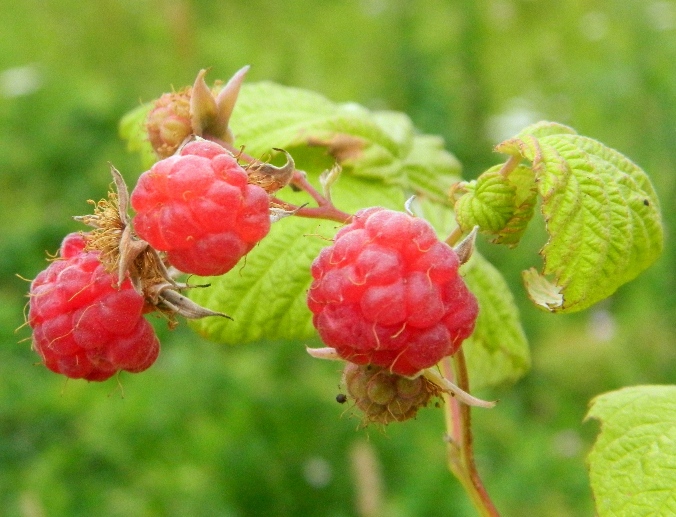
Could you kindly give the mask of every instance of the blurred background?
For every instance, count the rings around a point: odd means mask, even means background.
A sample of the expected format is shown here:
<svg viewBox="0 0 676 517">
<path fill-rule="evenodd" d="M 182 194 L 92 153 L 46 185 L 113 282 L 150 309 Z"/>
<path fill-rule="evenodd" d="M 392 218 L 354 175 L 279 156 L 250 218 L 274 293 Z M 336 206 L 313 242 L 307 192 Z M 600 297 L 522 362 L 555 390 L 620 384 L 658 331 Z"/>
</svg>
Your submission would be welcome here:
<svg viewBox="0 0 676 517">
<path fill-rule="evenodd" d="M 504 515 L 573 516 L 594 514 L 584 459 L 598 431 L 597 422 L 582 422 L 591 397 L 627 385 L 676 382 L 676 250 L 669 234 L 676 218 L 672 208 L 676 186 L 676 2 L 647 0 L 545 1 L 523 0 L 298 0 L 274 1 L 138 0 L 23 0 L 0 3 L 0 318 L 0 514 L 11 516 L 423 516 L 471 516 L 475 513 L 445 465 L 443 412 L 433 408 L 421 411 L 417 420 L 383 429 L 361 429 L 359 416 L 335 402 L 341 376 L 338 365 L 309 359 L 301 343 L 265 343 L 229 348 L 202 340 L 183 325 L 171 334 L 158 323 L 164 349 L 156 365 L 144 374 L 101 383 L 69 382 L 39 366 L 22 323 L 28 282 L 45 264 L 45 251 L 55 252 L 64 234 L 81 228 L 69 217 L 91 211 L 85 200 L 105 197 L 112 161 L 131 183 L 141 173 L 139 157 L 128 154 L 117 134 L 117 123 L 125 112 L 170 90 L 190 84 L 201 67 L 212 67 L 209 79 L 226 79 L 244 64 L 252 65 L 247 81 L 270 80 L 317 91 L 336 101 L 356 101 L 370 108 L 406 111 L 422 132 L 440 134 L 460 160 L 469 179 L 500 160 L 491 146 L 540 118 L 562 122 L 621 151 L 648 171 L 660 196 L 667 229 L 666 251 L 655 265 L 604 303 L 580 314 L 553 317 L 528 303 L 519 278 L 542 243 L 529 236 L 514 252 L 482 243 L 481 250 L 500 268 L 514 290 L 532 347 L 533 369 L 517 384 L 479 394 L 502 400 L 495 410 L 474 410 L 477 462 L 489 492 Z"/>
</svg>

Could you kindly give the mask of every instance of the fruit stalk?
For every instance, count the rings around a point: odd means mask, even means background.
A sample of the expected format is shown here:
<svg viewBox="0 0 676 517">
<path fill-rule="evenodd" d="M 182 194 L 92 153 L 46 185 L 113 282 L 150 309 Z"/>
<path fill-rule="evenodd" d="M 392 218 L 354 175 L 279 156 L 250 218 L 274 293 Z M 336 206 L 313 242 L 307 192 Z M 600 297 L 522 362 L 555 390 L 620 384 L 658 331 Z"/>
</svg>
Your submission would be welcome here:
<svg viewBox="0 0 676 517">
<path fill-rule="evenodd" d="M 475 464 L 473 450 L 473 440 L 471 428 L 471 406 L 460 402 L 457 398 L 444 394 L 445 403 L 448 447 L 448 458 L 449 468 L 459 481 L 470 498 L 479 514 L 484 517 L 499 517 L 499 514 L 483 484 Z M 458 385 L 463 390 L 469 393 L 469 380 L 463 351 L 461 347 L 453 356 L 444 358 L 440 364 L 444 377 Z"/>
<path fill-rule="evenodd" d="M 308 181 L 304 173 L 295 169 L 289 183 L 295 187 L 306 192 L 317 203 L 317 207 L 298 206 L 282 201 L 275 197 L 273 201 L 287 211 L 292 212 L 297 216 L 309 218 L 332 220 L 344 224 L 349 223 L 352 219 L 352 215 L 340 210 L 334 206 L 332 202 L 315 189 L 313 185 Z M 211 135 L 205 134 L 203 137 L 220 145 L 229 151 L 240 160 L 249 164 L 258 162 L 255 158 L 245 153 L 240 149 L 231 144 L 220 139 L 216 138 Z"/>
</svg>

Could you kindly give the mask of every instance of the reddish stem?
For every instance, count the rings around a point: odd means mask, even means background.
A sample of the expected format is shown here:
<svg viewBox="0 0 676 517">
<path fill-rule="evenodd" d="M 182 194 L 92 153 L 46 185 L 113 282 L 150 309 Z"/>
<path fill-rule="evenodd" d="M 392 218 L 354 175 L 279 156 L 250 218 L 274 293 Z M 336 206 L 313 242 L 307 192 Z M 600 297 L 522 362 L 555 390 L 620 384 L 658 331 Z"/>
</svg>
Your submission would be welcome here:
<svg viewBox="0 0 676 517">
<path fill-rule="evenodd" d="M 300 207 L 276 198 L 272 198 L 274 202 L 286 210 L 295 212 L 295 215 L 308 218 L 315 218 L 331 220 L 344 224 L 349 223 L 352 219 L 352 215 L 340 210 L 334 206 L 332 202 L 315 189 L 302 171 L 294 170 L 290 184 L 308 193 L 318 205 L 317 207 L 308 207 L 304 206 Z M 228 150 L 240 160 L 249 164 L 256 162 L 256 159 L 230 144 L 220 139 L 204 134 L 204 138 L 219 144 Z"/>
<path fill-rule="evenodd" d="M 473 450 L 473 441 L 471 427 L 471 408 L 452 397 L 446 397 L 447 422 L 449 445 L 449 468 L 462 484 L 481 516 L 488 517 L 500 517 L 484 486 L 475 464 Z M 441 364 L 442 371 L 445 377 L 454 382 L 463 390 L 469 392 L 469 382 L 464 354 L 461 348 L 453 357 L 444 359 Z"/>
<path fill-rule="evenodd" d="M 519 164 L 521 161 L 521 157 L 512 154 L 502 167 L 499 172 L 499 174 L 506 178 Z"/>
<path fill-rule="evenodd" d="M 277 198 L 273 198 L 274 203 L 285 210 L 295 212 L 295 215 L 302 217 L 323 219 L 335 221 L 342 224 L 349 223 L 352 219 L 352 215 L 337 209 L 333 204 L 328 204 L 316 207 L 311 207 L 303 206 L 299 207 L 290 203 L 284 201 Z"/>
<path fill-rule="evenodd" d="M 324 196 L 317 191 L 314 187 L 307 179 L 306 175 L 299 171 L 295 170 L 290 183 L 300 189 L 308 193 L 315 201 L 319 206 L 323 206 L 331 204 L 329 200 Z"/>
</svg>

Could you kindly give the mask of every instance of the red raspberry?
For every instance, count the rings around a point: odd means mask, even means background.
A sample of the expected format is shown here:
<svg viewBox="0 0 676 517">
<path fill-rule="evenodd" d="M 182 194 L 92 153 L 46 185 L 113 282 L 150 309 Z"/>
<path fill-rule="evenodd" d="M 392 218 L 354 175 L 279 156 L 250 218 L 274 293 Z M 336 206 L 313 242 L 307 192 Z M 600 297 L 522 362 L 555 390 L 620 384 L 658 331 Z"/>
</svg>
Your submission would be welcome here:
<svg viewBox="0 0 676 517">
<path fill-rule="evenodd" d="M 62 257 L 54 261 L 33 280 L 30 290 L 30 305 L 28 321 L 33 330 L 33 347 L 50 370 L 74 378 L 82 378 L 94 381 L 103 381 L 120 370 L 135 372 L 143 371 L 153 363 L 159 354 L 159 342 L 151 325 L 143 318 L 144 298 L 134 290 L 129 278 L 118 288 L 114 287 L 116 276 L 106 272 L 99 259 L 99 252 L 84 252 L 84 238 L 78 234 L 71 234 L 65 238 L 61 247 Z"/>
<path fill-rule="evenodd" d="M 133 220 L 134 227 L 139 236 L 157 250 L 166 251 L 169 262 L 180 271 L 206 276 L 223 274 L 228 271 L 266 235 L 270 229 L 269 197 L 263 188 L 247 183 L 247 174 L 230 153 L 216 143 L 200 140 L 187 145 L 176 155 L 158 162 L 148 171 L 142 174 L 131 196 L 131 205 L 137 213 Z"/>
<path fill-rule="evenodd" d="M 313 314 L 313 322 L 322 340 L 344 359 L 356 364 L 375 364 L 400 375 L 411 376 L 453 354 L 472 332 L 478 311 L 477 302 L 458 274 L 459 260 L 452 248 L 438 239 L 432 227 L 426 221 L 398 212 L 376 207 L 357 212 L 352 223 L 339 230 L 332 245 L 322 250 L 312 265 L 313 282 L 308 293 L 308 305 Z"/>
</svg>

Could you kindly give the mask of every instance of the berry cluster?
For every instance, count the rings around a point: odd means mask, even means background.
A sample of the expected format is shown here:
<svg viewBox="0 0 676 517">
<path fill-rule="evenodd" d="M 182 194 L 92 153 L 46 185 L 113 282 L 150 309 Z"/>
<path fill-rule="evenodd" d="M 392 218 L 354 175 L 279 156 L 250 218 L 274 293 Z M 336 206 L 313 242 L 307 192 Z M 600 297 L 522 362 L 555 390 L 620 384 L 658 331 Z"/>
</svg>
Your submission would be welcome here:
<svg viewBox="0 0 676 517">
<path fill-rule="evenodd" d="M 312 265 L 313 282 L 308 293 L 308 305 L 313 314 L 313 321 L 323 341 L 342 358 L 357 365 L 374 364 L 402 376 L 414 376 L 455 352 L 472 332 L 478 311 L 477 302 L 458 274 L 459 260 L 453 249 L 438 239 L 432 227 L 425 221 L 400 212 L 374 207 L 357 212 L 352 223 L 339 230 L 332 245 L 323 249 Z"/>
<path fill-rule="evenodd" d="M 178 154 L 161 160 L 141 176 L 130 198 L 119 173 L 113 171 L 119 194 L 97 204 L 94 215 L 78 218 L 96 229 L 88 235 L 70 234 L 62 243 L 60 254 L 31 284 L 28 322 L 33 330 L 33 346 L 49 369 L 72 378 L 104 380 L 121 370 L 139 372 L 149 367 L 159 355 L 159 343 L 152 327 L 143 317 L 144 312 L 157 311 L 194 318 L 220 314 L 200 307 L 176 292 L 188 286 L 177 285 L 166 266 L 171 266 L 181 272 L 205 275 L 218 275 L 227 272 L 267 234 L 270 228 L 270 197 L 264 188 L 250 183 L 247 173 L 232 155 L 218 144 L 200 139 L 185 145 Z M 125 210 L 130 201 L 137 212 L 133 220 L 135 234 Z"/>
<path fill-rule="evenodd" d="M 224 274 L 235 266 L 270 230 L 271 220 L 294 212 L 276 204 L 271 218 L 272 195 L 290 181 L 294 168 L 291 158 L 283 169 L 259 162 L 239 152 L 251 166 L 246 171 L 227 147 L 232 149 L 233 135 L 228 124 L 246 70 L 245 66 L 223 88 L 209 89 L 204 81 L 205 70 L 200 72 L 194 85 L 177 93 L 163 95 L 148 114 L 145 129 L 159 161 L 141 176 L 130 197 L 120 172 L 111 169 L 117 191 L 95 204 L 94 214 L 75 218 L 95 229 L 86 235 L 72 234 L 64 239 L 59 256 L 31 282 L 28 323 L 33 330 L 33 347 L 48 368 L 69 377 L 101 381 L 121 370 L 139 372 L 149 367 L 159 355 L 159 342 L 152 327 L 142 315 L 159 310 L 174 326 L 176 314 L 195 319 L 207 316 L 228 316 L 201 307 L 180 292 L 191 286 L 177 282 L 175 277 L 182 273 L 207 276 Z M 127 213 L 129 205 L 136 211 L 133 221 Z"/>
<path fill-rule="evenodd" d="M 202 70 L 192 88 L 161 97 L 148 115 L 146 129 L 159 161 L 141 175 L 130 196 L 119 171 L 112 170 L 117 191 L 95 205 L 94 215 L 76 218 L 95 229 L 86 235 L 70 234 L 62 243 L 60 254 L 31 284 L 28 322 L 33 330 L 33 346 L 48 368 L 72 378 L 102 381 L 121 370 L 137 373 L 149 367 L 159 355 L 159 341 L 143 314 L 158 310 L 172 321 L 176 314 L 194 318 L 221 314 L 204 309 L 180 293 L 189 286 L 175 282 L 176 272 L 209 276 L 226 274 L 270 231 L 271 221 L 292 214 L 351 222 L 339 230 L 332 245 L 322 250 L 311 266 L 313 282 L 306 296 L 316 329 L 332 355 L 348 362 L 344 377 L 350 394 L 372 422 L 409 419 L 437 393 L 438 383 L 421 378 L 420 373 L 456 351 L 473 330 L 479 308 L 458 273 L 461 260 L 453 249 L 439 240 L 431 226 L 424 220 L 380 207 L 366 208 L 352 217 L 333 206 L 328 195 L 322 197 L 297 171 L 289 154 L 284 168 L 258 162 L 241 151 L 237 158 L 231 153 L 233 138 L 228 122 L 246 70 L 245 66 L 219 92 L 207 88 Z M 318 208 L 295 207 L 274 197 L 276 192 L 292 181 L 318 201 Z M 323 179 L 326 192 L 340 169 L 335 168 Z M 132 219 L 126 212 L 130 205 L 136 211 Z M 238 157 L 248 163 L 246 170 L 239 164 Z"/>
</svg>

